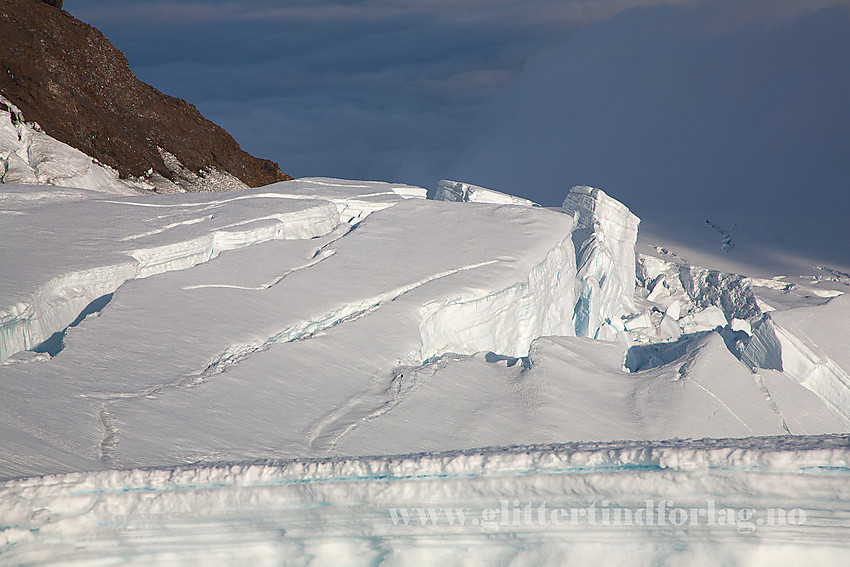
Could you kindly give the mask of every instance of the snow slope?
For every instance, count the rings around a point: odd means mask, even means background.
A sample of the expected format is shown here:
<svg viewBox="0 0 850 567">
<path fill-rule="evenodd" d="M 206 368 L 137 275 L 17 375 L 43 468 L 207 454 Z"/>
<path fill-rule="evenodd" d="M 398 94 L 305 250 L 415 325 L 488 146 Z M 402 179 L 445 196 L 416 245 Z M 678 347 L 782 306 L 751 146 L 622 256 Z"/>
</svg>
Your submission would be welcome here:
<svg viewBox="0 0 850 567">
<path fill-rule="evenodd" d="M 374 213 L 349 234 L 341 230 L 314 241 L 272 242 L 246 248 L 195 268 L 172 271 L 123 286 L 100 316 L 67 331 L 64 350 L 45 365 L 11 364 L 0 369 L 10 388 L 2 404 L 13 416 L 6 423 L 30 434 L 45 424 L 38 408 L 50 407 L 50 426 L 42 436 L 61 452 L 71 443 L 74 455 L 90 454 L 93 467 L 103 459 L 130 464 L 182 462 L 188 453 L 238 452 L 242 456 L 277 450 L 292 455 L 321 454 L 325 440 L 343 426 L 329 417 L 364 390 L 392 381 L 397 373 L 447 352 L 497 351 L 525 355 L 533 338 L 548 334 L 569 334 L 574 274 L 569 217 L 540 209 L 488 206 L 459 207 L 432 201 L 402 200 L 389 211 Z M 195 395 L 212 396 L 205 414 L 178 412 L 153 426 L 197 432 L 189 441 L 171 446 L 147 442 L 170 438 L 165 430 L 136 435 L 130 422 L 136 419 L 152 424 L 143 413 L 189 403 Z M 286 426 L 275 443 L 266 433 L 280 423 L 281 402 L 291 404 Z M 58 432 L 60 423 L 76 423 L 68 439 Z M 388 256 L 397 259 L 376 275 L 375 266 Z M 56 383 L 67 392 L 45 392 L 43 385 Z M 120 430 L 120 450 L 113 448 L 113 427 Z M 463 242 L 480 241 L 480 246 L 453 246 L 459 237 Z M 283 203 L 305 206 L 313 201 L 282 199 Z M 12 461 L 33 463 L 34 454 L 23 460 L 9 456 L 6 465 Z M 149 410 L 143 402 L 154 397 L 161 402 Z M 232 424 L 233 413 L 246 414 L 241 424 Z M 231 441 L 214 440 L 224 430 Z M 79 376 L 70 384 L 58 377 Z M 114 357 L 102 357 L 103 352 L 121 353 Z"/>
<path fill-rule="evenodd" d="M 360 220 L 370 213 L 410 197 L 424 197 L 424 189 L 418 192 L 406 186 L 372 183 L 359 184 L 306 179 L 230 194 L 156 197 L 146 196 L 114 200 L 99 198 L 97 193 L 56 189 L 44 190 L 27 186 L 7 185 L 0 188 L 0 201 L 4 206 L 4 221 L 0 229 L 0 246 L 6 259 L 27 249 L 28 259 L 5 273 L 0 298 L 0 361 L 21 350 L 32 349 L 71 323 L 91 301 L 115 291 L 123 282 L 167 271 L 184 269 L 210 260 L 227 250 L 276 239 L 303 239 L 325 235 L 340 224 L 339 210 L 346 221 Z M 42 227 L 37 231 L 27 229 L 33 226 Z"/>
<path fill-rule="evenodd" d="M 339 223 L 336 208 L 326 201 L 311 201 L 287 199 L 276 193 L 251 190 L 236 196 L 194 196 L 177 202 L 164 198 L 153 202 L 142 196 L 115 200 L 89 198 L 56 204 L 25 203 L 16 209 L 6 208 L 1 232 L 4 257 L 11 260 L 16 253 L 27 249 L 27 261 L 18 263 L 5 273 L 0 301 L 0 361 L 21 350 L 32 349 L 73 321 L 88 304 L 97 298 L 113 292 L 125 281 L 177 269 L 182 269 L 211 260 L 223 251 L 273 239 L 288 238 L 310 238 L 331 232 Z M 258 199 L 265 202 L 265 206 L 255 206 L 250 202 Z"/>
<path fill-rule="evenodd" d="M 161 148 L 157 149 L 172 179 L 167 178 L 152 169 L 140 177 L 120 178 L 117 171 L 80 151 L 44 133 L 39 124 L 26 120 L 21 110 L 0 94 L 0 184 L 33 185 L 42 185 L 77 188 L 120 195 L 131 195 L 155 191 L 161 193 L 219 191 L 246 189 L 247 185 L 230 173 L 211 167 L 207 167 L 196 173 L 183 165 L 178 158 Z"/>
</svg>

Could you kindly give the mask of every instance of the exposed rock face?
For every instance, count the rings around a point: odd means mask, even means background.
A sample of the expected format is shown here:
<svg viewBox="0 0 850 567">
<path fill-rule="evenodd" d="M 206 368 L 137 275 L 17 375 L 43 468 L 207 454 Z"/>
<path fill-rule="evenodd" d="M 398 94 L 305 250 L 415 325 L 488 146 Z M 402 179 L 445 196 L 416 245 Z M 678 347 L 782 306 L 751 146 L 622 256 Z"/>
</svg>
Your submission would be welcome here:
<svg viewBox="0 0 850 567">
<path fill-rule="evenodd" d="M 122 177 L 165 177 L 181 186 L 181 173 L 188 171 L 206 178 L 217 172 L 227 172 L 251 187 L 290 179 L 274 162 L 256 158 L 243 151 L 228 133 L 203 117 L 194 106 L 180 99 L 165 95 L 134 77 L 125 58 L 98 30 L 53 7 L 62 2 L 44 2 L 37 0 L 0 0 L 0 93 L 20 108 L 27 120 L 37 122 L 45 133 L 76 148 L 118 171 Z M 169 165 L 171 155 L 183 167 L 178 171 Z"/>
</svg>

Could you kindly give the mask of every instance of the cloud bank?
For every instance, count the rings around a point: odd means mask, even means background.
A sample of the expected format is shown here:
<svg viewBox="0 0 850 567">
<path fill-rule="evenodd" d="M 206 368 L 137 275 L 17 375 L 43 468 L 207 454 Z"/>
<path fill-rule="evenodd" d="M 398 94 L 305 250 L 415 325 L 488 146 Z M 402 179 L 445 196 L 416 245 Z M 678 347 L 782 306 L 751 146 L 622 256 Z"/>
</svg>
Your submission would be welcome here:
<svg viewBox="0 0 850 567">
<path fill-rule="evenodd" d="M 109 2 L 87 0 L 65 3 L 68 11 L 103 30 L 128 57 L 135 72 L 145 81 L 197 105 L 204 114 L 230 131 L 248 152 L 278 161 L 288 174 L 395 180 L 433 187 L 440 177 L 458 177 L 555 205 L 575 182 L 601 186 L 630 203 L 644 196 L 681 207 L 737 202 L 739 206 L 789 207 L 801 186 L 815 186 L 826 197 L 846 199 L 848 127 L 850 0 L 611 0 L 595 1 L 419 0 L 188 2 Z"/>
</svg>

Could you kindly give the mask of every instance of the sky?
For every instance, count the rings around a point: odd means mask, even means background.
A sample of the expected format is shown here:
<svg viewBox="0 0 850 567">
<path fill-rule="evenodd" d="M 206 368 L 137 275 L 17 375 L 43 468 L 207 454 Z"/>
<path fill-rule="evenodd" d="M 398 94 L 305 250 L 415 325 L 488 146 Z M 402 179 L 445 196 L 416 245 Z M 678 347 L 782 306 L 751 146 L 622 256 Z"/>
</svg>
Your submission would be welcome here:
<svg viewBox="0 0 850 567">
<path fill-rule="evenodd" d="M 396 181 L 434 189 L 439 178 L 460 180 L 527 197 L 545 205 L 559 205 L 573 184 L 599 186 L 641 214 L 670 210 L 753 210 L 817 215 L 822 210 L 850 213 L 850 0 L 450 0 L 136 1 L 65 0 L 64 10 L 101 30 L 125 54 L 138 77 L 166 93 L 193 102 L 206 117 L 226 128 L 249 153 L 277 161 L 289 175 Z"/>
</svg>

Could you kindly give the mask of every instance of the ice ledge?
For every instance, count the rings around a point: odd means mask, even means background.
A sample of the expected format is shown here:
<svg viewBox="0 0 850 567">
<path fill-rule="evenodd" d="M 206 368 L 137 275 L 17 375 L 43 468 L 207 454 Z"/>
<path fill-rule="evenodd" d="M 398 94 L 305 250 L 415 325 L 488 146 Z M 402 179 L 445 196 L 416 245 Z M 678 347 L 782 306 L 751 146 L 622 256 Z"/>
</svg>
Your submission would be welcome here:
<svg viewBox="0 0 850 567">
<path fill-rule="evenodd" d="M 298 211 L 277 213 L 246 221 L 235 226 L 225 227 L 162 246 L 130 249 L 123 251 L 128 260 L 67 274 L 53 279 L 37 288 L 28 302 L 10 306 L 0 312 L 0 363 L 19 351 L 33 349 L 54 333 L 61 330 L 71 323 L 84 308 L 97 298 L 114 292 L 126 281 L 169 271 L 186 269 L 217 257 L 223 251 L 280 239 L 305 239 L 326 235 L 340 223 L 335 204 L 324 202 Z"/>
<path fill-rule="evenodd" d="M 311 458 L 214 464 L 202 464 L 172 467 L 68 473 L 0 480 L 0 503 L 23 491 L 31 497 L 38 495 L 43 497 L 67 490 L 80 494 L 104 494 L 151 490 L 199 489 L 235 485 L 303 484 L 333 482 L 346 483 L 370 481 L 411 480 L 448 477 L 465 478 L 537 474 L 563 474 L 589 472 L 613 474 L 634 473 L 635 469 L 666 471 L 729 470 L 771 472 L 793 472 L 817 474 L 820 469 L 850 469 L 850 434 L 823 434 L 825 435 L 765 436 L 738 438 L 675 439 L 670 440 L 581 442 L 537 445 L 517 445 L 460 450 L 374 456 Z"/>
<path fill-rule="evenodd" d="M 593 229 L 596 223 L 601 224 L 604 231 L 611 238 L 621 241 L 628 242 L 636 238 L 640 219 L 629 210 L 627 206 L 606 194 L 603 190 L 588 186 L 573 186 L 561 207 L 566 214 L 577 215 L 577 224 L 582 227 Z"/>
<path fill-rule="evenodd" d="M 440 180 L 435 195 L 435 200 L 451 201 L 458 202 L 467 202 L 529 206 L 540 206 L 535 202 L 519 197 L 463 182 L 444 180 Z"/>
</svg>

